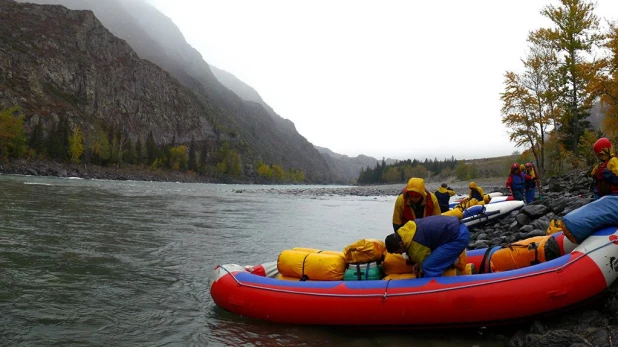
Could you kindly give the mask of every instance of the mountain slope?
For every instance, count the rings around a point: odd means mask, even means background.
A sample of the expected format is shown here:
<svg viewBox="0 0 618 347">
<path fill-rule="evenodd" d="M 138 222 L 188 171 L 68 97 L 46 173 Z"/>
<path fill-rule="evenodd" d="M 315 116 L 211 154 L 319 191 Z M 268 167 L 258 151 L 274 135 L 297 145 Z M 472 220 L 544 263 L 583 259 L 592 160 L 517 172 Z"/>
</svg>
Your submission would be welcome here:
<svg viewBox="0 0 618 347">
<path fill-rule="evenodd" d="M 71 8 L 92 10 L 110 31 L 127 42 L 140 57 L 153 62 L 166 70 L 184 86 L 191 89 L 197 102 L 205 109 L 210 111 L 210 132 L 215 134 L 214 140 L 208 130 L 200 136 L 194 127 L 192 132 L 185 132 L 182 126 L 155 139 L 160 143 L 168 143 L 174 136 L 180 143 L 194 135 L 197 140 L 213 140 L 220 145 L 222 140 L 230 141 L 242 155 L 246 174 L 251 175 L 251 170 L 255 162 L 260 160 L 270 164 L 278 164 L 285 169 L 299 169 L 305 172 L 309 181 L 324 183 L 332 182 L 332 176 L 326 162 L 307 140 L 297 133 L 293 134 L 281 132 L 267 111 L 260 105 L 250 102 L 245 102 L 218 82 L 198 52 L 188 45 L 173 22 L 149 5 L 138 2 L 75 0 L 40 0 L 36 3 L 58 3 Z M 62 22 L 65 13 L 56 13 L 58 21 Z M 71 95 L 72 90 L 62 91 Z M 19 23 L 10 23 L 19 28 Z M 8 4 L 9 0 L 1 0 Z"/>
<path fill-rule="evenodd" d="M 196 100 L 195 96 L 159 67 L 138 57 L 128 44 L 110 34 L 89 11 L 70 11 L 60 6 L 19 5 L 11 1 L 0 0 L 0 85 L 4 86 L 0 95 L 0 107 L 5 108 L 19 104 L 26 112 L 31 126 L 40 119 L 49 127 L 62 115 L 68 116 L 72 125 L 82 125 L 85 132 L 92 131 L 97 123 L 112 124 L 137 137 L 146 139 L 149 130 L 163 142 L 170 141 L 175 134 L 180 134 L 179 141 L 186 141 L 192 136 L 200 138 L 215 137 L 211 124 L 218 116 L 214 111 Z"/>
</svg>

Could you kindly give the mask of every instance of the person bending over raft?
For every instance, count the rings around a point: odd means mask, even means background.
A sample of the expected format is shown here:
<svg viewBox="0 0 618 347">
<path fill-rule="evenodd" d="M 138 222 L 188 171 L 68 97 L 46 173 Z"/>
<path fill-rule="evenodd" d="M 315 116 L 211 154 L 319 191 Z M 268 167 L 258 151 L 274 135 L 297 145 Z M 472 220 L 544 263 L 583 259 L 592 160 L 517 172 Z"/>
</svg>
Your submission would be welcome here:
<svg viewBox="0 0 618 347">
<path fill-rule="evenodd" d="M 392 221 L 394 230 L 396 231 L 409 221 L 433 215 L 439 215 L 441 211 L 438 200 L 434 194 L 426 190 L 423 179 L 414 177 L 409 179 L 407 184 L 397 198 L 395 204 Z"/>
<path fill-rule="evenodd" d="M 468 228 L 456 216 L 432 216 L 408 222 L 394 233 L 386 236 L 385 241 L 386 248 L 389 253 L 407 253 L 408 257 L 415 263 L 414 267 L 417 277 L 440 277 L 458 258 L 468 245 L 470 236 Z"/>
</svg>

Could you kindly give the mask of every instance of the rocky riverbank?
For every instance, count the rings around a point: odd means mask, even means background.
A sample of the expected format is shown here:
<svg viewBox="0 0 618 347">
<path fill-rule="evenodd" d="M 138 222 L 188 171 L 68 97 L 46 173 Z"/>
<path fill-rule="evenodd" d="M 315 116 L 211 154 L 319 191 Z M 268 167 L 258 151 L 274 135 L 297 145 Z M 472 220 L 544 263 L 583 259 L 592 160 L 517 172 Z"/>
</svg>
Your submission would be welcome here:
<svg viewBox="0 0 618 347">
<path fill-rule="evenodd" d="M 614 283 L 603 295 L 557 315 L 552 315 L 515 326 L 517 330 L 485 329 L 477 330 L 481 334 L 487 334 L 489 339 L 502 340 L 507 347 L 547 347 L 618 346 L 618 283 Z M 591 179 L 584 170 L 559 177 L 543 180 L 539 196 L 535 202 L 491 224 L 477 227 L 470 227 L 471 237 L 469 249 L 473 249 L 497 246 L 545 234 L 551 219 L 559 218 L 578 208 L 587 204 L 593 200 L 590 188 Z M 298 194 L 315 196 L 332 195 L 377 196 L 395 196 L 401 192 L 403 184 L 396 185 L 310 188 L 277 189 L 271 191 L 276 194 Z M 507 193 L 505 186 L 505 179 L 483 180 L 476 181 L 486 193 L 497 191 Z M 466 194 L 468 182 L 452 182 L 448 184 L 460 194 Z M 427 182 L 428 189 L 433 191 L 438 187 L 439 182 Z"/>
<path fill-rule="evenodd" d="M 126 180 L 145 181 L 178 182 L 211 183 L 249 183 L 251 182 L 237 181 L 227 178 L 216 179 L 198 175 L 194 173 L 186 173 L 135 166 L 117 167 L 113 166 L 85 165 L 65 164 L 47 160 L 25 160 L 14 160 L 0 164 L 0 173 L 38 176 L 71 177 L 76 177 L 88 179 Z"/>
</svg>

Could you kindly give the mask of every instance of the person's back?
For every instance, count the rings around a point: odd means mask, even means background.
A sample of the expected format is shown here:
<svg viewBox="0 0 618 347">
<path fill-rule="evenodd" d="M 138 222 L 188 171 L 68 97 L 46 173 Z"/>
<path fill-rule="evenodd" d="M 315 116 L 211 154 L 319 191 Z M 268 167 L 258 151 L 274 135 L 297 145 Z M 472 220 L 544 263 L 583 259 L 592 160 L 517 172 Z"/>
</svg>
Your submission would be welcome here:
<svg viewBox="0 0 618 347">
<path fill-rule="evenodd" d="M 410 221 L 393 234 L 388 235 L 384 240 L 388 253 L 406 253 L 415 264 L 415 269 L 422 269 L 421 277 L 439 277 L 447 268 L 451 266 L 468 245 L 469 241 L 469 229 L 457 217 L 441 215 L 437 216 L 431 216 L 421 219 Z"/>
<path fill-rule="evenodd" d="M 477 199 L 477 201 L 483 201 L 484 199 L 484 193 L 483 189 L 474 182 L 470 182 L 469 185 L 470 192 L 469 193 L 469 199 Z"/>
<path fill-rule="evenodd" d="M 440 207 L 441 213 L 443 213 L 449 211 L 449 207 L 450 197 L 454 195 L 456 195 L 455 194 L 454 190 L 449 187 L 446 183 L 442 183 L 438 190 L 434 193 L 438 201 Z"/>
</svg>

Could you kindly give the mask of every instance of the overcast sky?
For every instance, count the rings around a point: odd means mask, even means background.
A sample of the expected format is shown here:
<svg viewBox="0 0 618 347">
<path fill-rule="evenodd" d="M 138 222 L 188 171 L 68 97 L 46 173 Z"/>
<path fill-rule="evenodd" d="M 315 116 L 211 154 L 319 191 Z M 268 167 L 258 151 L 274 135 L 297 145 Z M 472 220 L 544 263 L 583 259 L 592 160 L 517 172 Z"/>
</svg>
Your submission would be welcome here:
<svg viewBox="0 0 618 347">
<path fill-rule="evenodd" d="M 444 158 L 468 159 L 508 155 L 517 150 L 509 140 L 507 130 L 502 124 L 500 93 L 504 91 L 504 72 L 510 71 L 522 72 L 521 59 L 526 56 L 528 32 L 543 27 L 548 27 L 552 24 L 538 13 L 550 0 L 402 1 L 322 0 L 303 1 L 285 0 L 148 0 L 176 23 L 190 45 L 197 49 L 209 64 L 229 72 L 256 90 L 279 115 L 294 122 L 299 133 L 312 143 L 352 157 L 363 154 L 379 158 L 409 159 Z M 595 13 L 600 17 L 615 20 L 618 16 L 618 0 L 598 0 Z"/>
</svg>

